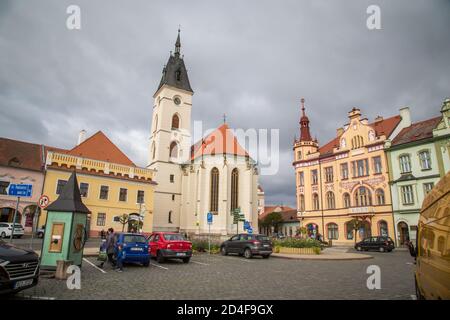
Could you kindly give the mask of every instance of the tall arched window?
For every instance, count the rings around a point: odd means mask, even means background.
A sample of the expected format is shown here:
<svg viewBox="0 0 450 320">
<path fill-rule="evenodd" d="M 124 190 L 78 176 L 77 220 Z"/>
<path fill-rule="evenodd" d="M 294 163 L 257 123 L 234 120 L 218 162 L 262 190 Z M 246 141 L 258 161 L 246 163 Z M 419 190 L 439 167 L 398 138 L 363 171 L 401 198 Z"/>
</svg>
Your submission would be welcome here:
<svg viewBox="0 0 450 320">
<path fill-rule="evenodd" d="M 349 208 L 351 205 L 351 198 L 349 194 L 350 193 L 344 193 L 343 198 L 344 209 L 345 208 Z"/>
<path fill-rule="evenodd" d="M 237 167 L 232 170 L 231 177 L 231 210 L 238 208 L 238 202 L 239 184 L 238 186 L 239 180 L 239 175 Z"/>
<path fill-rule="evenodd" d="M 328 239 L 333 240 L 337 240 L 339 238 L 338 231 L 338 225 L 335 223 L 330 223 L 327 225 Z"/>
<path fill-rule="evenodd" d="M 382 236 L 388 236 L 388 226 L 386 221 L 382 220 L 380 220 L 378 226 L 379 224 L 379 235 Z"/>
<path fill-rule="evenodd" d="M 319 210 L 320 208 L 319 201 L 319 197 L 317 193 L 314 193 L 313 196 L 313 210 Z"/>
<path fill-rule="evenodd" d="M 384 205 L 385 203 L 385 194 L 383 190 L 381 189 L 377 189 L 376 192 L 377 205 Z"/>
<path fill-rule="evenodd" d="M 304 212 L 305 210 L 305 198 L 303 194 L 301 194 L 300 197 L 300 211 Z"/>
<path fill-rule="evenodd" d="M 210 199 L 210 211 L 215 214 L 219 213 L 218 212 L 218 208 L 219 188 L 219 171 L 215 166 L 211 171 L 211 178 Z"/>
<path fill-rule="evenodd" d="M 170 155 L 169 153 L 170 158 L 177 158 L 178 156 L 178 145 L 174 140 L 172 143 L 171 141 L 170 148 Z"/>
<path fill-rule="evenodd" d="M 330 209 L 335 209 L 335 197 L 333 192 L 330 191 L 326 193 L 327 203 L 327 208 Z"/>
<path fill-rule="evenodd" d="M 171 128 L 174 129 L 179 129 L 179 118 L 177 114 L 174 114 L 172 118 L 172 124 Z"/>
<path fill-rule="evenodd" d="M 371 194 L 369 189 L 363 186 L 361 187 L 359 187 L 355 193 L 355 200 L 356 206 L 368 206 L 372 205 L 372 201 Z"/>
</svg>

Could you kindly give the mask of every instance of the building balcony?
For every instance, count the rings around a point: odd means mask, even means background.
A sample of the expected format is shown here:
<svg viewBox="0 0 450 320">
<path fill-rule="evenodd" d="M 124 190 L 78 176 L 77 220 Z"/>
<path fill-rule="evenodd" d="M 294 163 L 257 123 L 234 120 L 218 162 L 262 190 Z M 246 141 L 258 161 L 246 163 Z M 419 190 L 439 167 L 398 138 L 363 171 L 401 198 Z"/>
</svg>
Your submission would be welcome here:
<svg viewBox="0 0 450 320">
<path fill-rule="evenodd" d="M 151 169 L 129 166 L 119 164 L 79 157 L 62 153 L 52 152 L 48 152 L 46 162 L 46 166 L 55 166 L 63 168 L 75 169 L 92 173 L 96 173 L 101 175 L 105 175 L 139 180 L 152 181 L 153 177 L 153 170 Z"/>
</svg>

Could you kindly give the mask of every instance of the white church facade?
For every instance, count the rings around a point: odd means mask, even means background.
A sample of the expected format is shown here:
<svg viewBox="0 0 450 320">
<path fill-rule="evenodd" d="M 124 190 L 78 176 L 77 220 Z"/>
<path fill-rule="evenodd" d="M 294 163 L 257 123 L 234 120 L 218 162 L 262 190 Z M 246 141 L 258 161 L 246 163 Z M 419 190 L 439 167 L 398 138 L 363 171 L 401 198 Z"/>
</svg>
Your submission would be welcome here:
<svg viewBox="0 0 450 320">
<path fill-rule="evenodd" d="M 161 81 L 154 95 L 154 100 L 149 151 L 149 168 L 155 170 L 154 178 L 158 184 L 154 189 L 153 231 L 172 231 L 196 235 L 206 235 L 210 228 L 211 234 L 224 238 L 237 232 L 244 232 L 242 222 L 237 226 L 233 222 L 232 212 L 238 207 L 254 230 L 258 230 L 258 170 L 255 162 L 240 144 L 226 123 L 222 125 L 193 145 L 191 139 L 191 115 L 193 91 L 190 84 L 183 58 L 180 53 L 180 34 L 178 34 L 174 53 L 170 55 L 169 59 L 163 70 Z M 213 213 L 213 222 L 209 227 L 207 220 L 207 212 Z"/>
</svg>

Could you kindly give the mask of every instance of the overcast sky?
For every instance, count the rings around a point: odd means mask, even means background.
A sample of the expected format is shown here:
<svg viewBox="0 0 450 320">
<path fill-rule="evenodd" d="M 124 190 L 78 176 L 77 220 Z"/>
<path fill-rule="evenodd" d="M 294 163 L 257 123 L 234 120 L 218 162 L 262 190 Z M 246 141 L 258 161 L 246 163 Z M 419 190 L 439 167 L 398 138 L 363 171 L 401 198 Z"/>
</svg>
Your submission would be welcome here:
<svg viewBox="0 0 450 320">
<path fill-rule="evenodd" d="M 378 115 L 386 117 L 397 114 L 400 107 L 409 106 L 415 121 L 438 115 L 443 100 L 450 95 L 450 0 L 413 0 L 281 1 L 241 0 L 229 1 L 79 1 L 40 1 L 0 0 L 0 136 L 70 149 L 76 144 L 79 131 L 84 128 L 90 135 L 101 129 L 139 166 L 146 165 L 154 93 L 160 80 L 162 69 L 174 47 L 178 25 L 181 25 L 182 50 L 193 90 L 192 120 L 203 120 L 205 127 L 218 127 L 222 122 L 222 115 L 226 112 L 229 125 L 235 128 L 280 129 L 280 170 L 276 176 L 262 176 L 260 181 L 266 193 L 266 203 L 295 205 L 295 190 L 292 145 L 294 135 L 298 135 L 299 101 L 304 96 L 313 134 L 322 145 L 335 136 L 336 128 L 346 123 L 348 110 L 357 105 L 371 121 Z M 81 30 L 67 30 L 66 25 L 66 9 L 72 3 L 81 7 Z M 372 3 L 381 7 L 381 30 L 368 30 L 366 9 Z"/>
</svg>

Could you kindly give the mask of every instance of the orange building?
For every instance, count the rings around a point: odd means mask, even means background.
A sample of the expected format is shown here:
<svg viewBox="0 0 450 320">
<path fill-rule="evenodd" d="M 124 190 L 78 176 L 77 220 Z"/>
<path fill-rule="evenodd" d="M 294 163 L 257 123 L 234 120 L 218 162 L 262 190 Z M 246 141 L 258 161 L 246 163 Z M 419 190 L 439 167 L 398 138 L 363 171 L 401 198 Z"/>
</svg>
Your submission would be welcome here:
<svg viewBox="0 0 450 320">
<path fill-rule="evenodd" d="M 395 136 L 403 127 L 409 117 L 409 109 L 405 108 L 400 110 L 400 115 L 385 119 L 378 117 L 371 123 L 366 119 L 361 117 L 360 109 L 354 108 L 348 113 L 348 123 L 337 130 L 337 136 L 326 144 L 320 147 L 317 140 L 313 140 L 310 133 L 309 120 L 305 113 L 304 100 L 302 98 L 302 116 L 300 120 L 300 139 L 294 141 L 294 165 L 296 173 L 297 214 L 300 220 L 300 225 L 307 228 L 308 236 L 321 234 L 325 240 L 333 240 L 334 244 L 353 244 L 356 236 L 357 240 L 373 235 L 388 235 L 394 240 L 394 229 L 391 197 L 389 187 L 388 164 L 384 148 L 385 141 Z M 352 222 L 355 218 L 358 222 L 358 229 L 356 233 Z"/>
</svg>

